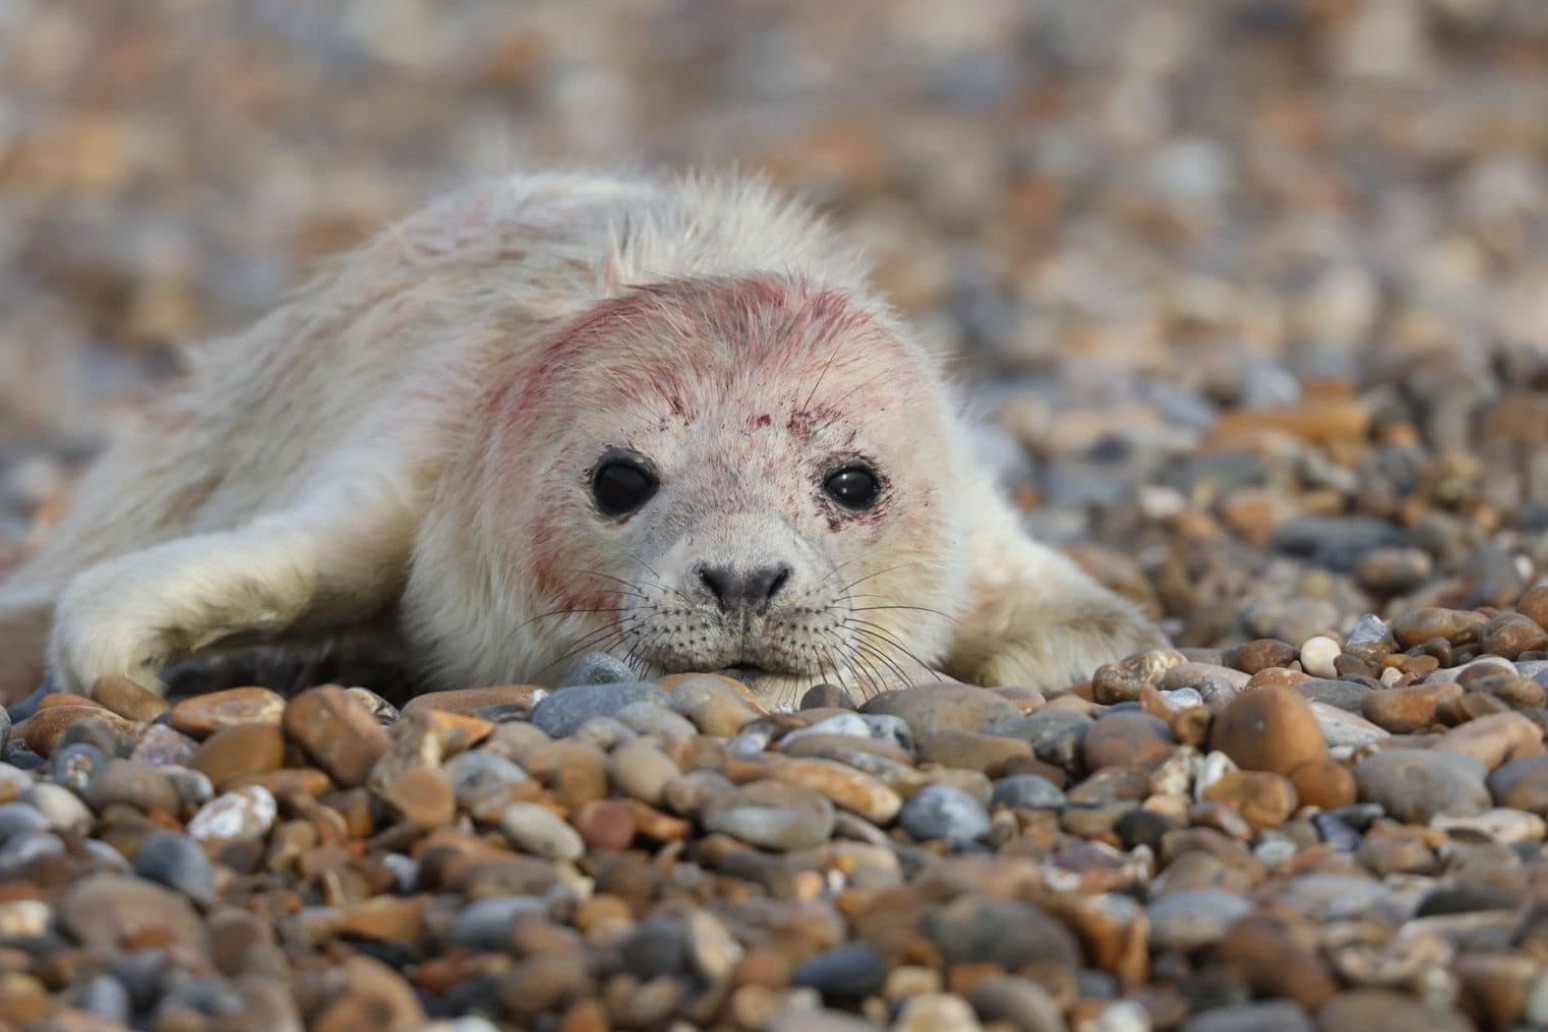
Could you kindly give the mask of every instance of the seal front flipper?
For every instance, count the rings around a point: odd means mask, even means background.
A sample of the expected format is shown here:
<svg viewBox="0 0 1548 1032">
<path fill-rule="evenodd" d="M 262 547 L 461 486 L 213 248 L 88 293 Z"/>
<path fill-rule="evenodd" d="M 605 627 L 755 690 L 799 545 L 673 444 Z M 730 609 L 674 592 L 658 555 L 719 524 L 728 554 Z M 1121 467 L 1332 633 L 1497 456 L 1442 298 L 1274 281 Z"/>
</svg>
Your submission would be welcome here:
<svg viewBox="0 0 1548 1032">
<path fill-rule="evenodd" d="M 49 649 L 49 661 L 66 689 L 86 693 L 101 676 L 118 673 L 159 692 L 159 672 L 168 662 L 230 639 L 280 640 L 292 632 L 314 632 L 370 619 L 390 605 L 401 587 L 412 542 L 412 522 L 380 492 L 371 508 L 364 491 L 325 494 L 293 509 L 259 518 L 239 529 L 179 538 L 105 561 L 84 571 L 70 583 L 59 602 Z"/>
<path fill-rule="evenodd" d="M 1016 685 L 1061 692 L 1089 676 L 1097 667 L 1141 651 L 1167 646 L 1166 639 L 1137 605 L 1097 583 L 1067 557 L 1030 539 L 1020 530 L 1018 517 L 1009 504 L 983 484 L 978 504 L 971 507 L 969 609 L 961 616 L 945 671 L 962 680 L 987 686 Z"/>
</svg>

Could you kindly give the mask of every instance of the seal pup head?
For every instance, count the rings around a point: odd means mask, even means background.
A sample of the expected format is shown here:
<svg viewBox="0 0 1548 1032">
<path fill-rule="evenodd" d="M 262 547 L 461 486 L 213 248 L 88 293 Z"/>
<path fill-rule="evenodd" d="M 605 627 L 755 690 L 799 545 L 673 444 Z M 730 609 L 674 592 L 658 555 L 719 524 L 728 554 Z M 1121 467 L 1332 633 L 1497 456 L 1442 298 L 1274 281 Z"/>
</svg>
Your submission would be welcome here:
<svg viewBox="0 0 1548 1032">
<path fill-rule="evenodd" d="M 473 676 L 553 679 L 582 650 L 609 650 L 647 677 L 678 671 L 727 671 L 778 703 L 823 680 L 870 692 L 921 679 L 945 651 L 967 571 L 951 480 L 958 434 L 939 374 L 883 313 L 840 290 L 771 275 L 730 279 L 691 279 L 641 287 L 604 301 L 558 329 L 490 393 L 478 487 L 462 496 L 489 612 L 507 614 L 481 630 L 480 643 L 442 641 L 441 653 L 504 655 L 510 669 L 466 671 Z"/>
</svg>

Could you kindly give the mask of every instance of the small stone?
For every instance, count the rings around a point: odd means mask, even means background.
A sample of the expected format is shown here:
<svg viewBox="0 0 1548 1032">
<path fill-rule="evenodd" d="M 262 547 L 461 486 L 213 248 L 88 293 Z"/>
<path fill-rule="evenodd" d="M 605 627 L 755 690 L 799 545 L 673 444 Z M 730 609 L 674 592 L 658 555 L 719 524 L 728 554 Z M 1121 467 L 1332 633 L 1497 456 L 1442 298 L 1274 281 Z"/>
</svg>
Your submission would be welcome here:
<svg viewBox="0 0 1548 1032">
<path fill-rule="evenodd" d="M 556 740 L 573 734 L 591 718 L 601 716 L 609 716 L 625 706 L 643 701 L 666 705 L 666 695 L 658 685 L 645 682 L 631 681 L 587 684 L 564 688 L 546 696 L 532 708 L 531 723 Z"/>
<path fill-rule="evenodd" d="M 808 788 L 776 781 L 756 781 L 712 798 L 704 806 L 700 817 L 706 829 L 726 834 L 763 848 L 785 850 L 811 848 L 827 840 L 832 833 L 835 816 L 832 805 L 824 796 Z"/>
<path fill-rule="evenodd" d="M 1220 941 L 1234 922 L 1254 911 L 1254 905 L 1250 900 L 1222 889 L 1209 888 L 1174 891 L 1154 900 L 1147 907 L 1150 946 L 1155 950 L 1174 950 L 1188 952 Z"/>
<path fill-rule="evenodd" d="M 1380 988 L 1355 988 L 1339 994 L 1317 1011 L 1317 1027 L 1320 1032 L 1343 1032 L 1348 1029 L 1363 1032 L 1409 1032 L 1420 1029 L 1430 1032 L 1472 1032 L 1474 1025 L 1449 1008 L 1428 1005 L 1408 994 Z"/>
<path fill-rule="evenodd" d="M 745 950 L 720 920 L 707 910 L 693 910 L 685 920 L 688 956 L 696 975 L 709 985 L 716 985 L 728 979 L 745 954 Z"/>
<path fill-rule="evenodd" d="M 946 965 L 993 964 L 1006 971 L 1016 971 L 1036 962 L 1072 969 L 1080 966 L 1082 955 L 1079 944 L 1065 924 L 1034 904 L 990 896 L 969 894 L 927 910 L 920 929 L 937 946 Z"/>
<path fill-rule="evenodd" d="M 286 736 L 297 743 L 317 765 L 342 787 L 349 788 L 364 784 L 377 760 L 392 749 L 392 738 L 365 708 L 350 698 L 344 690 L 336 685 L 324 685 L 305 691 L 290 701 L 284 712 L 283 725 Z"/>
<path fill-rule="evenodd" d="M 1372 691 L 1362 697 L 1360 713 L 1367 719 L 1393 734 L 1409 734 L 1424 731 L 1436 723 L 1438 710 L 1442 705 L 1461 697 L 1463 689 L 1460 685 L 1448 682 L 1427 682 L 1422 684 Z"/>
<path fill-rule="evenodd" d="M 866 942 L 848 942 L 812 957 L 796 967 L 791 976 L 791 985 L 813 988 L 829 1003 L 854 1004 L 879 991 L 887 976 L 887 964 L 876 947 Z"/>
<path fill-rule="evenodd" d="M 1256 674 L 1265 669 L 1286 667 L 1297 658 L 1298 653 L 1294 646 L 1282 640 L 1265 638 L 1253 640 L 1227 650 L 1221 658 L 1224 665 L 1251 675 Z"/>
<path fill-rule="evenodd" d="M 190 766 L 206 775 L 218 791 L 242 779 L 280 769 L 284 763 L 285 747 L 284 735 L 276 723 L 248 723 L 229 726 L 215 730 L 200 747 Z"/>
<path fill-rule="evenodd" d="M 49 767 L 53 783 L 83 796 L 90 785 L 108 765 L 108 757 L 100 748 L 89 743 L 81 742 L 62 747 L 50 760 Z"/>
<path fill-rule="evenodd" d="M 1182 1026 L 1182 1032 L 1315 1032 L 1315 1027 L 1310 1016 L 1300 1007 L 1288 1001 L 1273 1001 L 1226 1005 L 1196 1015 Z"/>
<path fill-rule="evenodd" d="M 973 732 L 988 731 L 987 725 L 996 720 L 1013 720 L 1021 716 L 1019 708 L 993 691 L 962 684 L 937 684 L 920 686 L 879 694 L 866 701 L 861 708 L 861 713 L 891 715 L 903 719 L 917 735 L 928 730 L 954 729 Z"/>
<path fill-rule="evenodd" d="M 150 723 L 169 710 L 168 703 L 156 692 L 143 686 L 129 678 L 118 675 L 108 675 L 97 680 L 91 689 L 91 698 L 121 717 L 139 723 Z"/>
<path fill-rule="evenodd" d="M 963 790 L 949 785 L 928 785 L 917 792 L 905 802 L 899 816 L 899 824 L 917 840 L 973 841 L 987 835 L 991 827 L 988 813 L 981 803 Z"/>
<path fill-rule="evenodd" d="M 1257 831 L 1281 826 L 1290 818 L 1300 803 L 1292 781 L 1280 775 L 1265 771 L 1227 771 L 1203 793 L 1205 799 L 1231 806 Z"/>
<path fill-rule="evenodd" d="M 193 837 L 166 831 L 156 831 L 145 838 L 135 856 L 134 871 L 141 877 L 165 886 L 204 906 L 210 905 L 216 898 L 214 869 L 201 846 Z"/>
<path fill-rule="evenodd" d="M 535 696 L 543 690 L 535 685 L 505 685 L 430 692 L 415 696 L 403 707 L 402 716 L 423 710 L 433 710 L 459 715 L 495 719 L 490 714 L 508 717 L 517 713 L 529 713 L 535 704 Z"/>
<path fill-rule="evenodd" d="M 165 724 L 152 724 L 146 731 L 130 755 L 131 760 L 156 766 L 169 765 L 190 766 L 198 752 L 199 742 Z"/>
<path fill-rule="evenodd" d="M 1389 815 L 1406 823 L 1426 824 L 1438 814 L 1478 814 L 1490 808 L 1492 801 L 1484 782 L 1486 771 L 1482 764 L 1468 756 L 1415 749 L 1388 749 L 1366 758 L 1354 770 L 1361 800 L 1380 803 Z"/>
<path fill-rule="evenodd" d="M 1344 764 L 1325 756 L 1300 763 L 1290 773 L 1289 778 L 1300 804 L 1330 810 L 1353 804 L 1358 797 L 1358 788 L 1353 773 Z"/>
<path fill-rule="evenodd" d="M 1099 718 L 1082 739 L 1082 751 L 1086 767 L 1092 771 L 1114 766 L 1153 765 L 1166 759 L 1177 749 L 1177 740 L 1167 723 L 1148 713 L 1133 710 L 1108 713 Z"/>
<path fill-rule="evenodd" d="M 1548 817 L 1548 753 L 1508 762 L 1495 770 L 1488 776 L 1487 784 L 1494 800 L 1499 806 Z"/>
<path fill-rule="evenodd" d="M 426 1015 L 412 987 L 403 977 L 382 962 L 356 954 L 343 962 L 344 989 L 337 993 L 308 1026 L 315 1032 L 358 1032 L 365 1027 L 377 1032 L 419 1032 L 426 1024 Z"/>
<path fill-rule="evenodd" d="M 625 794 L 654 806 L 661 805 L 667 784 L 682 773 L 675 762 L 649 740 L 637 739 L 619 746 L 609 755 L 608 768 L 612 780 Z"/>
<path fill-rule="evenodd" d="M 668 691 L 668 704 L 673 711 L 689 719 L 703 734 L 721 737 L 733 737 L 749 724 L 765 715 L 764 710 L 751 699 L 745 686 L 728 678 L 711 674 L 683 675 L 663 679 L 662 686 Z"/>
<path fill-rule="evenodd" d="M 904 998 L 896 1020 L 891 1027 L 892 1032 L 981 1032 L 981 1027 L 971 1006 L 959 996 L 934 992 L 930 993 L 911 993 Z M 1049 1027 L 1049 1032 L 1056 1029 L 1062 1032 L 1062 1024 Z"/>
<path fill-rule="evenodd" d="M 798 707 L 800 710 L 821 709 L 844 709 L 853 710 L 857 708 L 856 701 L 846 688 L 835 685 L 823 683 L 814 686 L 803 695 Z"/>
<path fill-rule="evenodd" d="M 885 826 L 895 820 L 904 803 L 897 793 L 876 778 L 839 763 L 818 758 L 788 758 L 774 765 L 770 773 L 774 779 L 816 790 L 834 803 L 878 825 Z"/>
<path fill-rule="evenodd" d="M 255 723 L 277 725 L 282 721 L 286 706 L 285 698 L 271 689 L 257 686 L 247 686 L 195 695 L 178 702 L 171 710 L 170 721 L 173 728 L 195 738 L 205 738 L 225 728 Z"/>
<path fill-rule="evenodd" d="M 517 848 L 530 854 L 552 860 L 578 860 L 585 852 L 585 845 L 580 835 L 568 823 L 548 809 L 533 803 L 512 803 L 503 812 L 500 821 L 500 828 Z"/>
<path fill-rule="evenodd" d="M 637 675 L 627 664 L 605 652 L 593 651 L 582 654 L 558 682 L 557 688 L 561 690 L 578 686 L 635 682 Z"/>
<path fill-rule="evenodd" d="M 1503 712 L 1481 716 L 1443 734 L 1431 746 L 1431 750 L 1470 756 L 1489 769 L 1494 769 L 1509 761 L 1543 753 L 1543 728 L 1530 718 L 1518 713 Z"/>
<path fill-rule="evenodd" d="M 175 816 L 180 812 L 180 798 L 174 784 L 158 769 L 136 761 L 113 759 L 88 785 L 85 794 L 86 802 L 99 813 L 112 804 L 125 804 L 146 813 L 158 813 Z"/>
<path fill-rule="evenodd" d="M 450 940 L 453 945 L 475 950 L 500 951 L 509 948 L 512 942 L 515 924 L 524 917 L 546 915 L 546 905 L 541 898 L 529 896 L 501 896 L 472 901 L 459 912 L 450 932 Z"/>
<path fill-rule="evenodd" d="M 1226 967 L 1237 974 L 1256 995 L 1287 998 L 1304 1009 L 1314 1011 L 1338 992 L 1338 982 L 1314 943 L 1297 934 L 1292 925 L 1255 913 L 1233 922 L 1217 945 L 1216 952 Z"/>
<path fill-rule="evenodd" d="M 614 712 L 613 717 L 640 735 L 653 736 L 667 743 L 690 738 L 699 733 L 691 721 L 662 705 L 642 700 L 625 706 Z"/>
<path fill-rule="evenodd" d="M 422 829 L 432 829 L 450 824 L 456 815 L 456 796 L 450 777 L 441 769 L 418 765 L 408 767 L 383 785 L 373 784 L 377 793 L 399 820 Z"/>
<path fill-rule="evenodd" d="M 1326 755 L 1326 747 L 1321 729 L 1308 703 L 1292 688 L 1265 687 L 1246 691 L 1228 703 L 1216 718 L 1211 733 L 1211 748 L 1225 753 L 1245 770 L 1262 770 L 1287 775 L 1299 764 L 1309 760 L 1319 760 Z"/>
<path fill-rule="evenodd" d="M 66 831 L 81 835 L 89 834 L 95 824 L 95 817 L 77 795 L 62 786 L 46 782 L 37 782 L 28 786 L 22 796 L 22 801 L 34 808 L 45 817 L 50 828 Z"/>
<path fill-rule="evenodd" d="M 1338 642 L 1326 636 L 1318 635 L 1306 640 L 1300 647 L 1299 656 L 1302 667 L 1307 673 L 1319 678 L 1334 679 L 1338 678 L 1338 672 L 1334 665 L 1334 660 L 1341 654 L 1342 649 Z"/>
<path fill-rule="evenodd" d="M 572 819 L 573 825 L 588 849 L 617 850 L 626 849 L 634 839 L 637 826 L 634 811 L 626 801 L 613 799 L 589 801 L 575 813 Z"/>
<path fill-rule="evenodd" d="M 173 944 L 202 955 L 206 948 L 206 935 L 203 923 L 186 898 L 162 886 L 141 879 L 114 874 L 92 874 L 78 881 L 65 892 L 58 911 L 61 926 L 87 948 L 111 955 L 132 940 L 146 940 Z"/>
<path fill-rule="evenodd" d="M 104 708 L 94 705 L 64 705 L 42 708 L 24 723 L 23 740 L 27 748 L 41 756 L 50 756 L 68 730 L 79 721 L 99 721 L 109 737 L 132 738 L 137 736 L 143 725 L 125 719 Z"/>
<path fill-rule="evenodd" d="M 992 799 L 994 804 L 1021 810 L 1062 809 L 1067 801 L 1064 791 L 1048 779 L 1037 774 L 1020 774 L 1004 778 L 995 783 Z"/>
<path fill-rule="evenodd" d="M 249 785 L 219 796 L 202 806 L 189 821 L 186 827 L 187 833 L 195 839 L 216 841 L 265 837 L 272 828 L 278 815 L 278 804 L 274 796 L 265 788 Z"/>
<path fill-rule="evenodd" d="M 938 764 L 947 767 L 997 773 L 1003 770 L 1007 764 L 1031 755 L 1031 748 L 1025 743 L 1016 739 L 948 728 L 927 731 L 920 735 L 918 745 L 918 758 L 921 762 Z"/>
<path fill-rule="evenodd" d="M 1057 1002 L 1044 987 L 1029 979 L 1004 975 L 996 975 L 983 979 L 973 987 L 970 996 L 973 1008 L 981 1019 L 993 1022 L 1005 1022 L 1021 1032 L 1063 1032 L 1066 1026 L 1062 1011 Z"/>
</svg>

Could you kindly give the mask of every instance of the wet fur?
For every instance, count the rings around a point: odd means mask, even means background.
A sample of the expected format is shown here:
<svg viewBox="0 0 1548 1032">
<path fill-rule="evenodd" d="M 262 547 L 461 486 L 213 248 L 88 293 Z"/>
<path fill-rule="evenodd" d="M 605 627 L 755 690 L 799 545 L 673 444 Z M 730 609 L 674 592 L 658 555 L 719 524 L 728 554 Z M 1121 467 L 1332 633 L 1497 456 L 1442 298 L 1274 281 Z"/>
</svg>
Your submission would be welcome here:
<svg viewBox="0 0 1548 1032">
<path fill-rule="evenodd" d="M 66 687 L 85 691 L 103 674 L 123 674 L 154 687 L 164 663 L 216 645 L 373 633 L 412 656 L 430 686 L 553 680 L 576 653 L 594 647 L 614 650 L 647 676 L 697 661 L 768 660 L 759 689 L 780 700 L 821 679 L 868 691 L 926 677 L 933 667 L 970 681 L 1063 688 L 1101 663 L 1162 641 L 1137 610 L 1028 537 L 973 455 L 940 368 L 866 284 L 854 252 L 807 212 L 740 178 L 617 179 L 585 175 L 517 175 L 449 197 L 324 267 L 293 299 L 244 332 L 197 349 L 185 379 L 88 474 L 72 512 L 35 557 L 0 586 L 0 689 L 25 693 L 48 659 Z M 793 563 L 791 587 L 739 637 L 696 591 L 695 569 L 706 561 Z M 590 471 L 607 446 L 634 447 L 663 466 L 661 498 L 621 523 L 600 519 L 586 493 Z M 887 485 L 881 504 L 859 515 L 832 505 L 820 491 L 822 473 L 847 456 L 875 463 Z"/>
</svg>

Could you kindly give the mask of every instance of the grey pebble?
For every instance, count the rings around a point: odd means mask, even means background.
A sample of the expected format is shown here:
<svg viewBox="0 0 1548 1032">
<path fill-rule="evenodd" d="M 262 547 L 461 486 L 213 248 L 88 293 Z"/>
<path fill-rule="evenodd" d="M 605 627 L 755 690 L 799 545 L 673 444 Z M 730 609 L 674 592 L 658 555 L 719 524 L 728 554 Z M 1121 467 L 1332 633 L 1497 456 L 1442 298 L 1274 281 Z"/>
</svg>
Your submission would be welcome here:
<svg viewBox="0 0 1548 1032">
<path fill-rule="evenodd" d="M 14 835 L 43 831 L 49 829 L 49 822 L 46 816 L 33 806 L 22 802 L 0 804 L 0 846 L 5 845 Z"/>
<path fill-rule="evenodd" d="M 4 755 L 9 744 L 12 728 L 12 720 L 9 713 L 4 706 L 0 706 L 0 755 Z"/>
<path fill-rule="evenodd" d="M 1164 895 L 1150 903 L 1146 909 L 1149 925 L 1149 943 L 1153 949 L 1189 951 L 1219 941 L 1235 921 L 1253 912 L 1255 908 L 1251 900 L 1222 889 L 1208 888 L 1181 890 Z"/>
<path fill-rule="evenodd" d="M 886 961 L 877 948 L 868 942 L 856 941 L 843 944 L 813 956 L 796 967 L 791 976 L 791 985 L 815 989 L 827 1003 L 857 1003 L 881 989 L 888 972 Z"/>
<path fill-rule="evenodd" d="M 1362 875 L 1331 873 L 1315 873 L 1294 878 L 1280 888 L 1277 898 L 1279 902 L 1319 923 L 1368 917 L 1378 920 L 1399 921 L 1408 918 L 1411 907 L 1403 903 L 1381 882 Z"/>
<path fill-rule="evenodd" d="M 22 796 L 22 801 L 38 810 L 47 820 L 50 827 L 79 834 L 88 834 L 96 822 L 94 816 L 78 796 L 62 786 L 48 782 L 36 782 L 28 786 Z"/>
<path fill-rule="evenodd" d="M 938 840 L 971 841 L 987 835 L 990 829 L 990 818 L 984 806 L 962 789 L 947 785 L 930 785 L 917 792 L 904 804 L 899 817 L 899 824 L 918 840 Z"/>
<path fill-rule="evenodd" d="M 642 920 L 623 943 L 621 953 L 624 969 L 634 976 L 643 980 L 666 976 L 674 976 L 684 971 L 690 963 L 690 944 L 688 931 L 683 921 L 675 915 L 655 914 Z"/>
<path fill-rule="evenodd" d="M 59 856 L 65 854 L 65 845 L 56 835 L 45 831 L 21 831 L 9 836 L 0 848 L 0 875 L 8 875 L 33 862 L 43 858 Z"/>
<path fill-rule="evenodd" d="M 1067 801 L 1065 793 L 1048 779 L 1036 774 L 1020 774 L 1007 777 L 995 783 L 992 799 L 993 803 L 1016 809 L 1030 810 L 1063 808 Z"/>
<path fill-rule="evenodd" d="M 75 743 L 56 752 L 50 762 L 50 777 L 53 782 L 79 794 L 84 794 L 98 773 L 106 767 L 109 758 L 100 748 L 88 743 Z"/>
<path fill-rule="evenodd" d="M 1289 1001 L 1270 1001 L 1235 1004 L 1205 1011 L 1190 1018 L 1182 1027 L 1182 1032 L 1314 1032 L 1315 1027 L 1309 1015 L 1298 1005 Z"/>
<path fill-rule="evenodd" d="M 546 697 L 533 708 L 530 723 L 553 738 L 563 738 L 573 734 L 590 719 L 600 716 L 609 716 L 627 705 L 646 700 L 664 706 L 668 698 L 659 686 L 646 682 L 613 682 L 597 684 L 584 684 L 559 690 Z"/>
<path fill-rule="evenodd" d="M 453 924 L 450 935 L 452 945 L 476 950 L 499 951 L 509 948 L 515 923 L 524 916 L 546 914 L 547 904 L 542 898 L 534 896 L 501 896 L 477 900 L 463 908 Z"/>
<path fill-rule="evenodd" d="M 1381 751 L 1361 761 L 1353 770 L 1361 800 L 1380 803 L 1389 815 L 1405 823 L 1427 824 L 1437 814 L 1479 814 L 1492 807 L 1492 799 L 1485 782 L 1487 770 L 1479 760 L 1465 754 L 1416 749 L 1395 748 Z"/>
<path fill-rule="evenodd" d="M 214 787 L 209 777 L 201 771 L 177 765 L 162 765 L 159 769 L 172 783 L 182 804 L 186 807 L 198 808 L 215 797 Z"/>
<path fill-rule="evenodd" d="M 666 707 L 650 701 L 641 701 L 631 703 L 617 710 L 612 716 L 641 735 L 655 735 L 666 742 L 696 736 L 697 729 L 690 720 Z"/>
<path fill-rule="evenodd" d="M 1028 979 L 1006 975 L 984 978 L 971 990 L 970 1001 L 979 1016 L 987 1020 L 1009 1022 L 1014 1028 L 1028 1032 L 1063 1032 L 1067 1027 L 1059 1004 L 1046 989 Z"/>
<path fill-rule="evenodd" d="M 1080 754 L 1080 747 L 1094 720 L 1087 715 L 1067 710 L 1046 710 L 1026 715 L 993 721 L 982 730 L 986 734 L 1014 738 L 1027 743 L 1039 759 L 1063 767 L 1073 767 Z"/>
<path fill-rule="evenodd" d="M 608 653 L 593 651 L 581 655 L 558 682 L 557 688 L 564 689 L 579 686 L 636 682 L 638 675 L 630 667 Z"/>
<path fill-rule="evenodd" d="M 213 867 L 200 844 L 188 836 L 168 831 L 157 831 L 146 837 L 134 859 L 133 870 L 139 876 L 163 885 L 202 905 L 208 905 L 215 900 L 215 875 Z"/>
<path fill-rule="evenodd" d="M 89 980 L 81 990 L 76 1005 L 82 1010 L 99 1017 L 121 1024 L 127 1025 L 132 1015 L 132 1001 L 128 990 L 122 981 L 110 974 L 101 974 Z"/>
<path fill-rule="evenodd" d="M 488 750 L 467 750 L 454 757 L 443 765 L 442 769 L 450 779 L 455 793 L 461 802 L 462 797 L 473 790 L 496 785 L 518 783 L 528 780 L 528 775 L 515 763 L 503 756 Z"/>
</svg>

